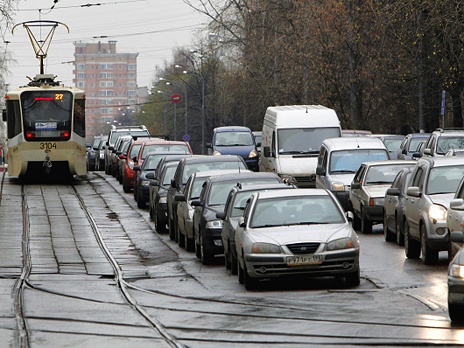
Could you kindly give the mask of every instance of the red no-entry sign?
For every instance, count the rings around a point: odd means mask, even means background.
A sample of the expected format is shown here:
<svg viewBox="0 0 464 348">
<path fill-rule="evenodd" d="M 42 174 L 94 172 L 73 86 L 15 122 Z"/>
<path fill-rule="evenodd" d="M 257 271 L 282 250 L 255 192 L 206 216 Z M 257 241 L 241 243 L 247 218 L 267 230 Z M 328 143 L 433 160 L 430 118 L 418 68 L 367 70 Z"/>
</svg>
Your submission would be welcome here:
<svg viewBox="0 0 464 348">
<path fill-rule="evenodd" d="M 179 103 L 181 100 L 181 95 L 179 94 L 172 94 L 171 99 L 173 103 Z"/>
</svg>

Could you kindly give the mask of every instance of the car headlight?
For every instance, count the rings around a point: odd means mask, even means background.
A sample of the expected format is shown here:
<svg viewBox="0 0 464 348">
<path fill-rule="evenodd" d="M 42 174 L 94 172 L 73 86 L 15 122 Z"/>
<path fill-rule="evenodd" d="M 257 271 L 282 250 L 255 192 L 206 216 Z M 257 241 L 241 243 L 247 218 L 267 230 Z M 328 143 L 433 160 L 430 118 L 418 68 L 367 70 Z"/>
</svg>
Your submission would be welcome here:
<svg viewBox="0 0 464 348">
<path fill-rule="evenodd" d="M 166 204 L 167 202 L 167 197 L 160 197 L 159 202 L 161 204 Z"/>
<path fill-rule="evenodd" d="M 258 152 L 254 149 L 251 151 L 250 152 L 248 156 L 249 158 L 253 158 L 258 156 Z"/>
<path fill-rule="evenodd" d="M 464 278 L 464 266 L 458 264 L 454 264 L 450 266 L 449 272 L 449 276 L 457 278 Z"/>
<path fill-rule="evenodd" d="M 343 238 L 335 240 L 334 240 L 327 243 L 326 248 L 327 251 L 331 251 L 345 249 L 353 248 L 356 246 L 355 245 L 354 241 L 350 238 Z"/>
<path fill-rule="evenodd" d="M 141 182 L 141 186 L 149 186 L 150 182 L 149 180 L 142 180 Z"/>
<path fill-rule="evenodd" d="M 134 162 L 133 161 L 129 161 L 128 164 L 129 168 L 133 170 L 134 164 Z"/>
<path fill-rule="evenodd" d="M 222 228 L 223 222 L 222 220 L 214 220 L 212 221 L 208 221 L 206 224 L 206 228 Z"/>
<path fill-rule="evenodd" d="M 293 177 L 289 175 L 281 174 L 283 175 L 280 175 L 283 182 L 287 184 L 293 184 Z"/>
<path fill-rule="evenodd" d="M 437 220 L 446 220 L 447 210 L 446 208 L 440 205 L 434 204 L 429 208 L 429 210 L 428 214 L 430 219 L 434 221 L 435 224 Z"/>
<path fill-rule="evenodd" d="M 100 159 L 104 159 L 104 153 L 100 153 L 100 157 L 99 155 Z"/>
<path fill-rule="evenodd" d="M 345 191 L 345 185 L 341 182 L 333 182 L 331 185 L 331 191 Z"/>
<path fill-rule="evenodd" d="M 221 152 L 220 152 L 216 150 L 215 150 L 212 155 L 222 155 Z"/>
<path fill-rule="evenodd" d="M 265 254 L 274 253 L 281 253 L 281 249 L 279 245 L 277 245 L 269 243 L 258 242 L 252 244 L 251 252 L 254 253 L 267 253 Z"/>
</svg>

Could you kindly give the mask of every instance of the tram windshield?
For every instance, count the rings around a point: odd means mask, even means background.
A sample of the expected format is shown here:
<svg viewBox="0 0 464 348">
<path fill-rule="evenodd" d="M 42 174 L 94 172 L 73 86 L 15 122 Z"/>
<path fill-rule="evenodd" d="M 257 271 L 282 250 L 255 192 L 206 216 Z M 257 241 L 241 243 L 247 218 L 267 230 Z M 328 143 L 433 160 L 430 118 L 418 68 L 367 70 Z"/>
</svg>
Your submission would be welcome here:
<svg viewBox="0 0 464 348">
<path fill-rule="evenodd" d="M 71 133 L 73 96 L 71 92 L 67 91 L 46 91 L 41 90 L 37 91 L 26 91 L 21 94 L 21 105 L 23 116 L 23 123 L 26 140 L 66 140 L 70 138 Z"/>
</svg>

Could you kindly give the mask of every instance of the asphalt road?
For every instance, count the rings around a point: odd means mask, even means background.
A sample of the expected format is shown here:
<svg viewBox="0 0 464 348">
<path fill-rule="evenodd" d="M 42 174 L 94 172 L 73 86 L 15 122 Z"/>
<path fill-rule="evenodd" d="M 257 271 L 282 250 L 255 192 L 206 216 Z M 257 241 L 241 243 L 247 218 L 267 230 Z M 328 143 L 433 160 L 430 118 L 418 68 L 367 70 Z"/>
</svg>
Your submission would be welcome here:
<svg viewBox="0 0 464 348">
<path fill-rule="evenodd" d="M 125 193 L 114 178 L 98 171 L 72 185 L 32 184 L 22 185 L 16 180 L 1 177 L 0 225 L 0 341 L 4 347 L 129 347 L 233 347 L 390 346 L 420 346 L 427 345 L 450 346 L 464 345 L 464 327 L 451 325 L 447 313 L 446 254 L 441 255 L 439 266 L 424 266 L 420 260 L 407 260 L 401 247 L 384 241 L 381 226 L 375 226 L 372 235 L 359 234 L 361 245 L 361 285 L 356 288 L 347 288 L 343 281 L 331 278 L 294 280 L 264 284 L 262 290 L 246 291 L 237 278 L 226 271 L 221 259 L 211 266 L 202 266 L 193 253 L 184 251 L 166 235 L 157 234 L 146 210 L 138 209 L 132 195 Z"/>
</svg>

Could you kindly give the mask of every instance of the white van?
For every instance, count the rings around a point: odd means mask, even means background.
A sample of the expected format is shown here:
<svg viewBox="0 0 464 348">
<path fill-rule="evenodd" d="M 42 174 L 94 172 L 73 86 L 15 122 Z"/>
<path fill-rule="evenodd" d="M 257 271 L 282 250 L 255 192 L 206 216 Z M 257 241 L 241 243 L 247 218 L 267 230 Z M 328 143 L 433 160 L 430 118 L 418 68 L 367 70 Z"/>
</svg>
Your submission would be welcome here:
<svg viewBox="0 0 464 348">
<path fill-rule="evenodd" d="M 296 105 L 294 106 L 279 106 L 267 108 L 263 123 L 262 136 L 262 150 L 259 162 L 259 171 L 266 171 L 275 172 L 285 180 L 299 187 L 315 187 L 315 177 L 318 155 L 323 140 L 327 138 L 340 137 L 341 133 L 340 122 L 335 110 L 319 105 Z"/>
<path fill-rule="evenodd" d="M 343 137 L 341 138 L 333 138 L 324 140 L 320 149 L 316 173 L 316 188 L 324 188 L 330 190 L 338 199 L 345 210 L 351 210 L 349 203 L 349 193 L 350 185 L 362 162 L 371 161 L 386 160 L 390 159 L 388 151 L 381 139 L 374 137 Z"/>
</svg>

